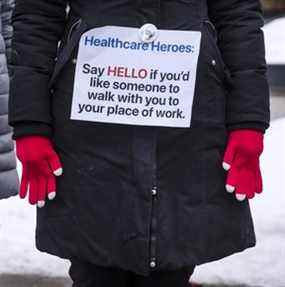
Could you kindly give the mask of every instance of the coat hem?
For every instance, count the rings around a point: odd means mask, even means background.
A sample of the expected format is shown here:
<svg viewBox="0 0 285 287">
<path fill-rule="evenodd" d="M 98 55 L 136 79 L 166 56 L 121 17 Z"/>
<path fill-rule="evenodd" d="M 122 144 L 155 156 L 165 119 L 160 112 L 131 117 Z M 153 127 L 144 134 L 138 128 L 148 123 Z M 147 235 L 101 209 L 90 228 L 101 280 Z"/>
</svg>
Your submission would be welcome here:
<svg viewBox="0 0 285 287">
<path fill-rule="evenodd" d="M 253 242 L 249 244 L 249 245 L 237 248 L 234 250 L 225 251 L 219 255 L 210 257 L 195 261 L 195 260 L 191 261 L 190 259 L 188 263 L 185 263 L 187 262 L 180 264 L 174 264 L 173 263 L 171 267 L 162 268 L 164 267 L 159 268 L 159 265 L 156 270 L 163 271 L 170 271 L 177 270 L 183 268 L 189 268 L 199 266 L 208 263 L 221 260 L 232 255 L 243 252 L 247 249 L 252 248 L 256 246 L 256 242 Z M 36 247 L 41 252 L 56 256 L 62 259 L 69 260 L 71 260 L 75 258 L 80 260 L 81 259 L 85 261 L 86 261 L 86 258 L 79 258 L 79 256 L 71 255 L 64 255 L 59 253 L 54 250 L 47 248 L 42 247 L 37 243 Z M 128 268 L 124 266 L 116 264 L 104 264 L 101 260 L 99 263 L 96 259 L 91 261 L 90 263 L 98 265 L 104 267 L 114 267 L 119 268 L 123 270 L 129 271 L 145 276 L 149 275 L 150 272 L 146 272 L 138 271 L 137 269 L 133 268 Z"/>
</svg>

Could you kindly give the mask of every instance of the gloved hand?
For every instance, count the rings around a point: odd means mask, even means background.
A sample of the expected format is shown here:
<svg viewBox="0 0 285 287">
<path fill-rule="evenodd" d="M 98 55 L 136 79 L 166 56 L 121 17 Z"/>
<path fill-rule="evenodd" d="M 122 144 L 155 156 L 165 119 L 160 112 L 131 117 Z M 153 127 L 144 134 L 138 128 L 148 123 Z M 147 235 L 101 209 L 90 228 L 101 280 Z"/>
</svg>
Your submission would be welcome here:
<svg viewBox="0 0 285 287">
<path fill-rule="evenodd" d="M 263 188 L 262 183 L 262 178 L 260 169 L 259 158 L 263 151 L 263 133 L 255 130 L 237 130 L 230 133 L 226 150 L 223 161 L 223 168 L 228 172 L 226 186 L 226 190 L 230 193 L 235 192 L 237 200 L 242 201 L 246 198 L 250 199 L 254 197 L 256 193 L 261 193 Z"/>
<path fill-rule="evenodd" d="M 56 181 L 55 176 L 60 176 L 63 172 L 60 160 L 53 148 L 51 141 L 47 138 L 42 136 L 26 136 L 16 139 L 16 152 L 17 156 L 21 162 L 23 167 L 20 188 L 20 197 L 25 198 L 29 189 L 29 201 L 31 205 L 37 204 L 39 208 L 44 206 L 46 198 L 47 197 L 51 200 L 55 198 L 56 194 Z"/>
</svg>

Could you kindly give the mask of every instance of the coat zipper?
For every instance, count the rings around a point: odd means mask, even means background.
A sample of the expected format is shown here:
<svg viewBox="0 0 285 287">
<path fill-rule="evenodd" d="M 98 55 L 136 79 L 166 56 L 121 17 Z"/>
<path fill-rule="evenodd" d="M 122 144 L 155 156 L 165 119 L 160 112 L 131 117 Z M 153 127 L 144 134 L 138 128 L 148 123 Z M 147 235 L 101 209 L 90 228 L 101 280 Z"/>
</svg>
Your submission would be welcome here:
<svg viewBox="0 0 285 287">
<path fill-rule="evenodd" d="M 157 266 L 156 249 L 156 243 L 157 239 L 156 236 L 157 222 L 156 213 L 157 193 L 157 187 L 155 184 L 152 188 L 152 193 L 151 212 L 151 217 L 150 236 L 150 260 L 149 264 L 151 269 L 153 269 Z"/>
<path fill-rule="evenodd" d="M 156 206 L 157 204 L 158 196 L 158 192 L 156 176 L 156 168 L 157 170 L 156 163 L 156 156 L 154 156 L 153 159 L 153 184 L 151 190 L 151 213 L 150 234 L 150 258 L 149 265 L 150 269 L 153 269 L 157 267 L 156 249 L 157 235 L 157 213 L 156 215 L 157 210 Z"/>
</svg>

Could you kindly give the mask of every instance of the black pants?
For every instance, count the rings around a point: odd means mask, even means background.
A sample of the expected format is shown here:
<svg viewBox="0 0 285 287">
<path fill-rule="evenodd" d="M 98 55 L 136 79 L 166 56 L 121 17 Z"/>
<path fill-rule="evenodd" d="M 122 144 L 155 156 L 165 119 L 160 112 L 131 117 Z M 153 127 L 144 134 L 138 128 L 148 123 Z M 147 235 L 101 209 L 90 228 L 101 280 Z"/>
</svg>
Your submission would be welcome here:
<svg viewBox="0 0 285 287">
<path fill-rule="evenodd" d="M 195 268 L 187 268 L 171 271 L 153 271 L 150 276 L 147 277 L 136 274 L 132 272 L 114 268 L 108 268 L 90 264 L 75 260 L 72 260 L 69 273 L 71 278 L 73 281 L 73 287 L 161 287 L 190 287 L 189 280 Z"/>
</svg>

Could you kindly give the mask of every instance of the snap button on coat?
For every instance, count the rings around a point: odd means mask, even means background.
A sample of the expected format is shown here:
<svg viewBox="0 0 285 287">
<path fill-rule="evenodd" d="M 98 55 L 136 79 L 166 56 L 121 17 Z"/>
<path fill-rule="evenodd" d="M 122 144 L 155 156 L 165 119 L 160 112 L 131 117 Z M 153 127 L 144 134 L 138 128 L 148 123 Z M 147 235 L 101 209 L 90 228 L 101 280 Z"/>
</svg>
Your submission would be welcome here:
<svg viewBox="0 0 285 287">
<path fill-rule="evenodd" d="M 139 35 L 141 40 L 142 41 L 147 43 L 152 42 L 156 40 L 158 36 L 158 31 L 155 25 L 149 23 L 142 26 L 139 31 Z"/>
</svg>

